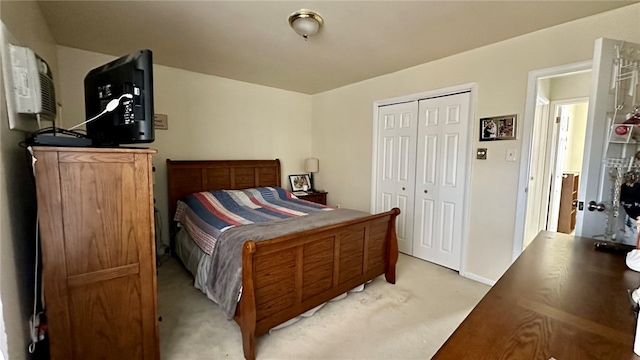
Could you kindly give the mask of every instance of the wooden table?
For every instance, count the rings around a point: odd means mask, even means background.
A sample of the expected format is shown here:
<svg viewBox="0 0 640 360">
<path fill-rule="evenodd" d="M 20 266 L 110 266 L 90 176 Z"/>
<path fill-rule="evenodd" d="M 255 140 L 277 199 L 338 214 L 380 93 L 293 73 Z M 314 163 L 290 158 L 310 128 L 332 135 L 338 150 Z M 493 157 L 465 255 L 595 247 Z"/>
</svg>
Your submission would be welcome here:
<svg viewBox="0 0 640 360">
<path fill-rule="evenodd" d="M 630 270 L 626 267 L 624 254 L 614 254 L 594 250 L 595 240 L 557 233 L 541 232 L 486 295 L 439 350 L 432 359 L 539 359 L 546 360 L 553 357 L 558 360 L 579 359 L 640 359 L 633 352 L 633 346 L 636 318 L 628 299 L 627 290 L 640 287 L 640 273 Z"/>
</svg>

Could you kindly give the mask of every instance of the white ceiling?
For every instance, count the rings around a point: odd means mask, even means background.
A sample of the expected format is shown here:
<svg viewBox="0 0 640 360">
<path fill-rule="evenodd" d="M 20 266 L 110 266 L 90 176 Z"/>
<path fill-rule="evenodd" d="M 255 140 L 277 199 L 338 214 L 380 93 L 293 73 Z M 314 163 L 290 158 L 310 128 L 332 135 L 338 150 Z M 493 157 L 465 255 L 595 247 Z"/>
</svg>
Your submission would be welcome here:
<svg viewBox="0 0 640 360">
<path fill-rule="evenodd" d="M 510 1 L 39 1 L 41 9 L 58 44 L 100 53 L 119 56 L 145 47 L 153 51 L 154 63 L 308 94 L 314 94 L 445 57 L 569 21 L 628 5 L 639 1 Z M 290 14 L 302 8 L 316 11 L 325 19 L 325 25 L 317 35 L 305 41 L 290 28 L 287 19 Z"/>
</svg>

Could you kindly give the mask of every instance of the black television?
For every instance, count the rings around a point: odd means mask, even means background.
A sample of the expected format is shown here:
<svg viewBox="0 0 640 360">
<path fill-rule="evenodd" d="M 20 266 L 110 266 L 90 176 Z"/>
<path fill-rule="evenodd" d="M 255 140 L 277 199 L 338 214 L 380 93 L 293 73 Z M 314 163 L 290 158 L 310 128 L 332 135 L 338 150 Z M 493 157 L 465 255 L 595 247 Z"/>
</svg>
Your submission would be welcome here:
<svg viewBox="0 0 640 360">
<path fill-rule="evenodd" d="M 154 142 L 154 128 L 153 123 L 154 111 L 152 61 L 152 51 L 144 49 L 127 55 L 92 70 L 87 74 L 84 80 L 85 100 L 85 109 L 87 120 L 103 112 L 107 112 L 86 125 L 87 135 L 92 141 L 92 146 L 118 146 L 122 144 L 149 143 Z M 115 99 L 118 106 L 111 111 L 107 111 L 107 105 Z"/>
</svg>

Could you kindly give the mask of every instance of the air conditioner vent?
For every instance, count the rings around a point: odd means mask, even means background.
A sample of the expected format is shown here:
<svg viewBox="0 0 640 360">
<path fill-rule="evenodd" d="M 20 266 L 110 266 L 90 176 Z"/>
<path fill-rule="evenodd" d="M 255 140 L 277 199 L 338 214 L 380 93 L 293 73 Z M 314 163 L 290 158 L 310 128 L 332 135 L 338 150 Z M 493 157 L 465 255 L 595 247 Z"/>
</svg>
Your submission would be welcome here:
<svg viewBox="0 0 640 360">
<path fill-rule="evenodd" d="M 47 75 L 40 73 L 40 79 L 42 99 L 42 105 L 41 114 L 49 114 L 55 117 L 56 111 L 56 103 L 54 87 L 53 81 Z"/>
</svg>

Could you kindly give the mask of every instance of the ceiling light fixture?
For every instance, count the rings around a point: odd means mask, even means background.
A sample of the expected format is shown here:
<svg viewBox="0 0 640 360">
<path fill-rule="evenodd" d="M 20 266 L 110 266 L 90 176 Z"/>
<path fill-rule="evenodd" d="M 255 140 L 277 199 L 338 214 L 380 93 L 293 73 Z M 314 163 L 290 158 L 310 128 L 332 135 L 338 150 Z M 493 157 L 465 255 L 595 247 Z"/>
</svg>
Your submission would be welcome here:
<svg viewBox="0 0 640 360">
<path fill-rule="evenodd" d="M 314 35 L 319 31 L 322 26 L 324 22 L 323 18 L 318 14 L 312 11 L 302 9 L 290 15 L 288 20 L 290 25 L 296 33 L 303 37 L 306 41 L 308 37 Z"/>
</svg>

